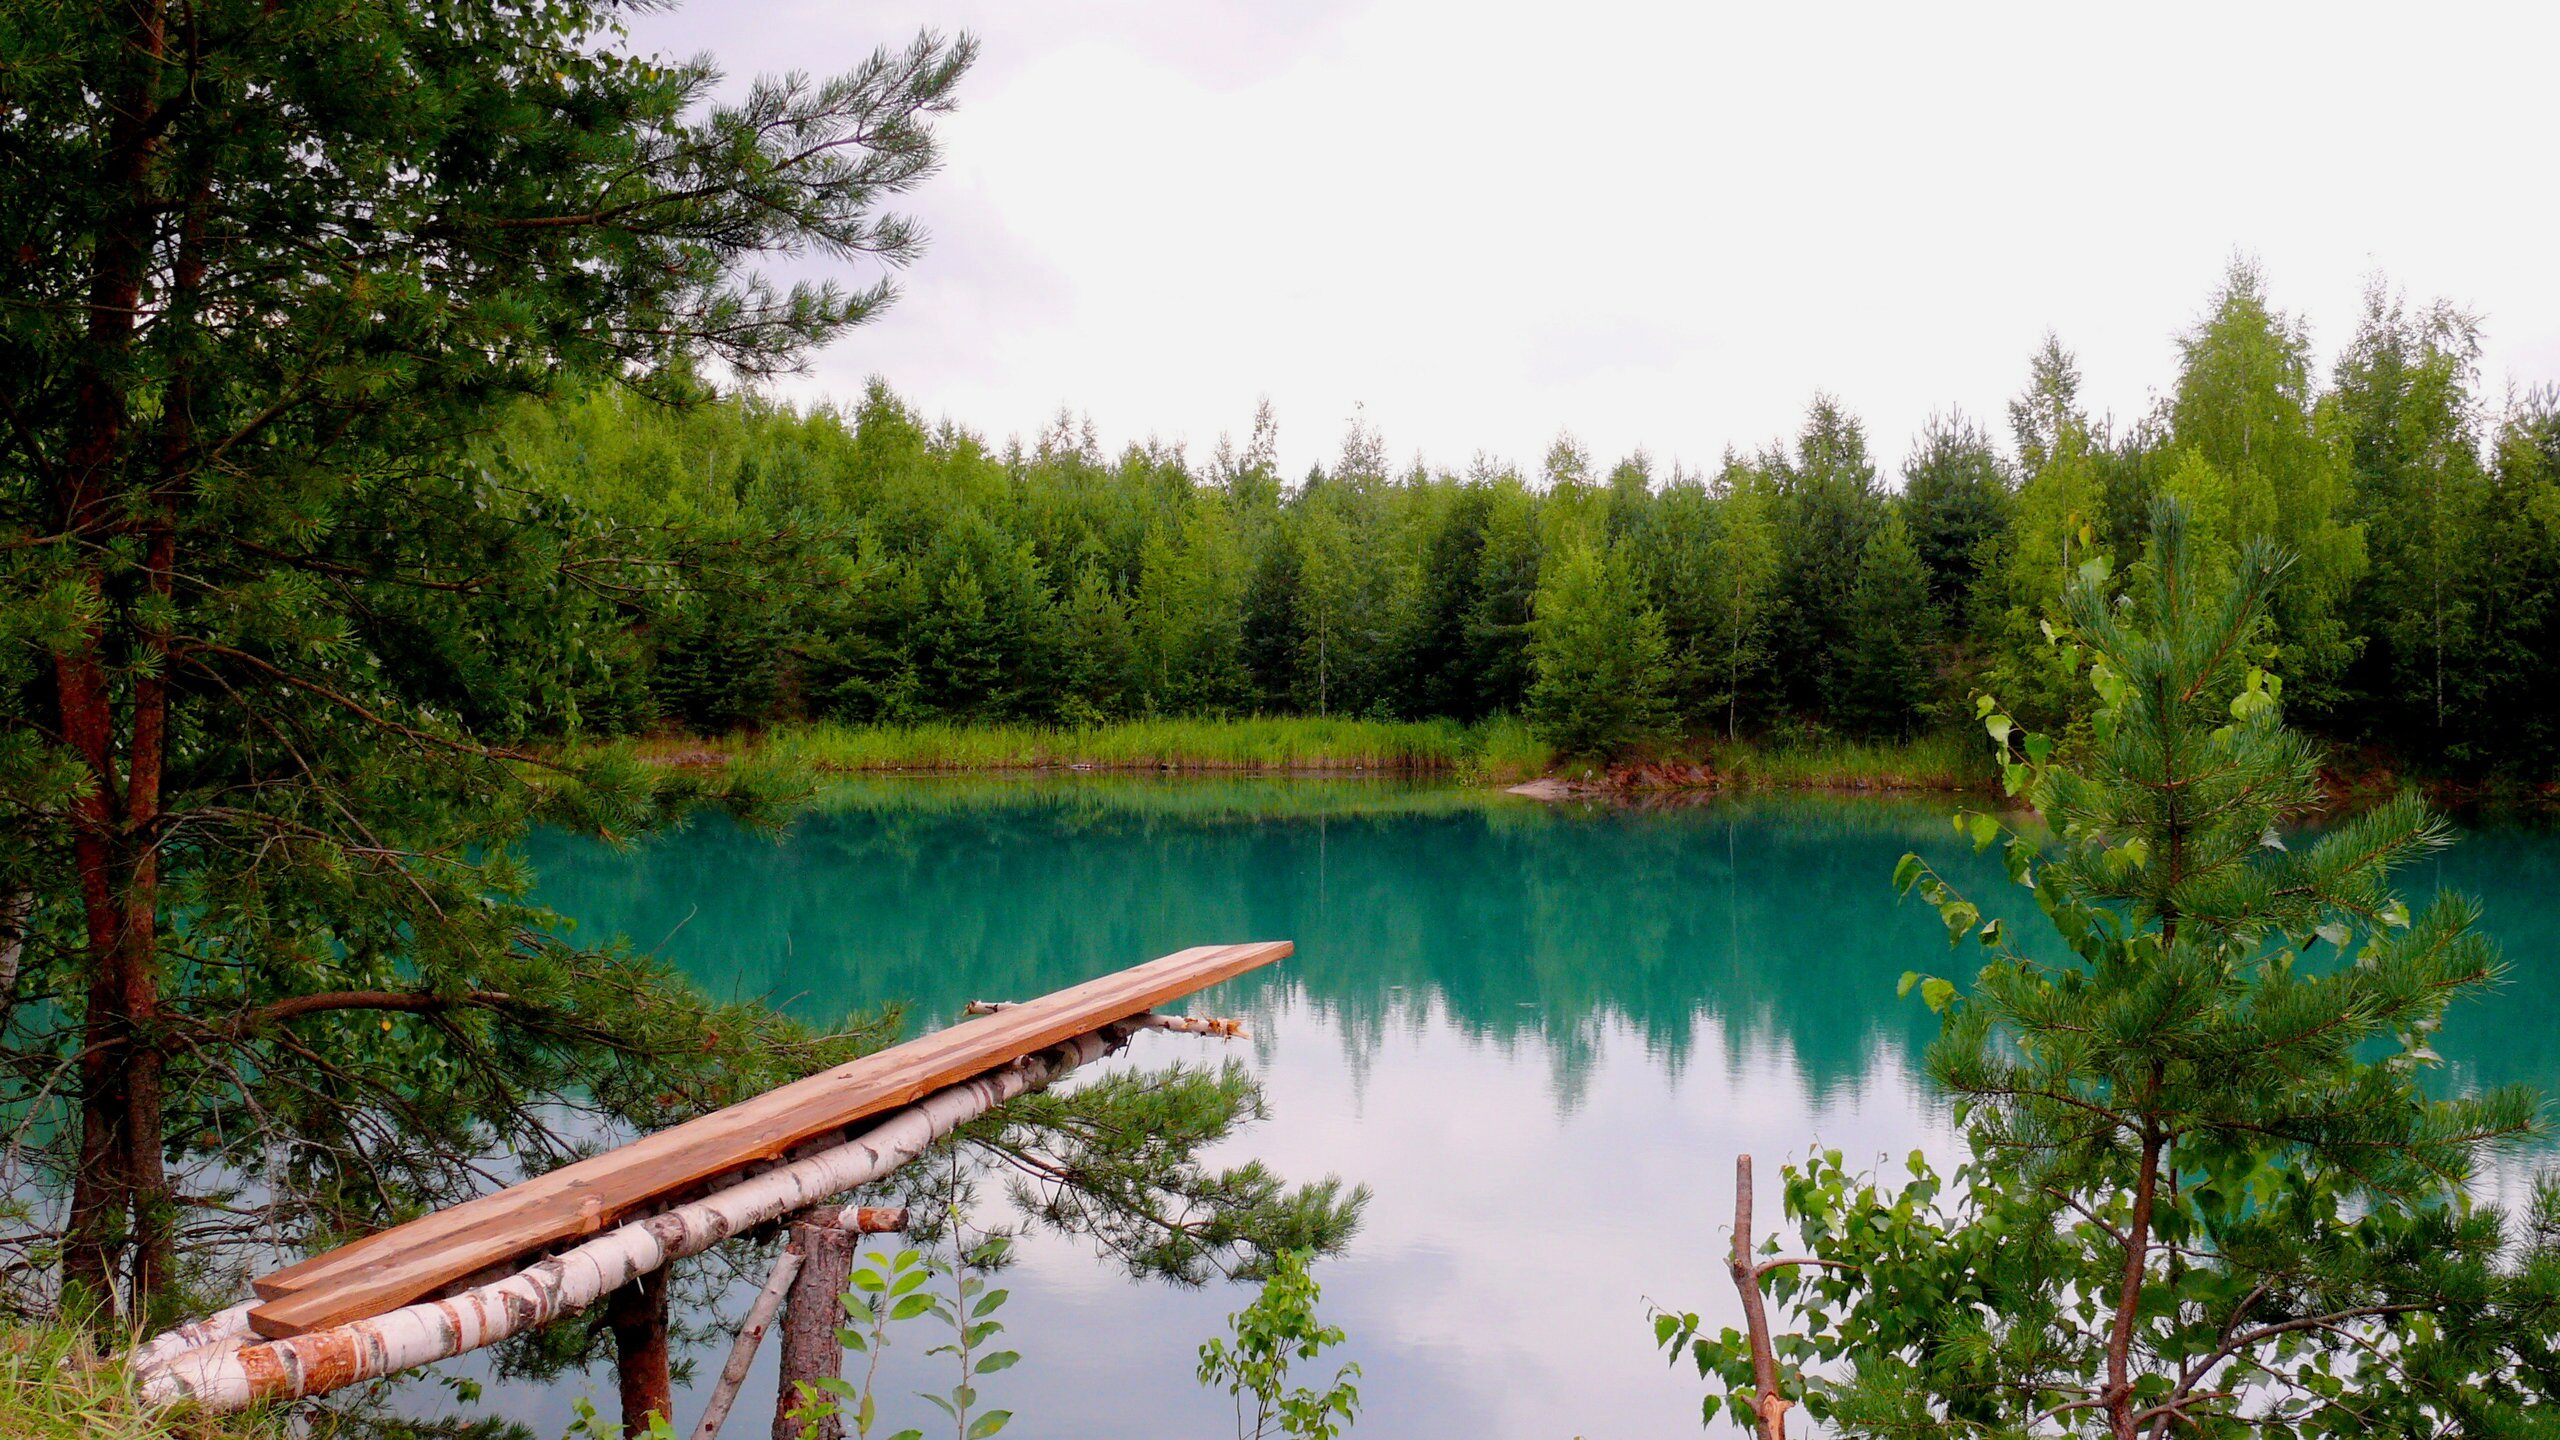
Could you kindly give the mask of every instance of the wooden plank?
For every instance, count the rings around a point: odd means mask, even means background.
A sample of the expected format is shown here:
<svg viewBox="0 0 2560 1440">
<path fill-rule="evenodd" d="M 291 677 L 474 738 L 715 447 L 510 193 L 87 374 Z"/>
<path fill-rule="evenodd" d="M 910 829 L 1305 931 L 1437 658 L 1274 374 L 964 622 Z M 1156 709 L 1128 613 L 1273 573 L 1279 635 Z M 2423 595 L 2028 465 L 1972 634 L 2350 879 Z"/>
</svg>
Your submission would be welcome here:
<svg viewBox="0 0 2560 1440">
<path fill-rule="evenodd" d="M 663 1195 L 780 1155 L 809 1139 L 1285 957 L 1294 947 L 1282 941 L 1195 947 L 912 1040 L 482 1197 L 439 1211 L 261 1277 L 253 1285 L 264 1303 L 249 1314 L 252 1329 L 277 1339 L 377 1314 L 426 1296 L 466 1276 L 615 1224 Z"/>
</svg>

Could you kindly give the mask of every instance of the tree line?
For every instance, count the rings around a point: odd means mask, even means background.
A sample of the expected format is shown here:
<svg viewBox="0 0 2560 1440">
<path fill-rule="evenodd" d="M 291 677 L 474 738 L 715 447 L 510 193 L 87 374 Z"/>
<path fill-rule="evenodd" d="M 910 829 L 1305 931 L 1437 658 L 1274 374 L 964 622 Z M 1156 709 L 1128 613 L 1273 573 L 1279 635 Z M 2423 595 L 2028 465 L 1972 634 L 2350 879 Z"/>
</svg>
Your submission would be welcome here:
<svg viewBox="0 0 2560 1440">
<path fill-rule="evenodd" d="M 609 734 L 657 725 L 714 731 L 802 715 L 876 724 L 943 718 L 1087 723 L 1137 715 L 1287 713 L 1462 719 L 1521 712 L 1563 750 L 1598 755 L 1701 735 L 1900 737 L 1954 719 L 1970 692 L 1995 689 L 2030 722 L 2067 732 L 2087 711 L 2051 640 L 2063 593 L 2088 563 L 2131 559 L 2157 500 L 2186 504 L 2205 553 L 2228 559 L 2261 538 L 2294 553 L 2269 642 L 2305 723 L 2431 771 L 2548 774 L 2560 749 L 2549 702 L 2560 695 L 2560 390 L 2484 396 L 2477 318 L 2443 302 L 2416 307 L 2377 282 L 2333 367 L 2319 374 L 2304 321 L 2273 306 L 2255 266 L 2236 262 L 2180 343 L 2179 374 L 2150 410 L 2127 424 L 2089 414 L 2073 354 L 2048 336 L 2007 414 L 2007 437 L 1956 411 L 1932 419 L 1890 475 L 1854 413 L 1817 395 L 1794 438 L 1695 472 L 1632 455 L 1606 467 L 1563 437 L 1532 474 L 1481 457 L 1461 473 L 1393 462 L 1378 429 L 1355 418 L 1333 463 L 1284 477 L 1267 403 L 1240 448 L 1223 438 L 1204 462 L 1156 442 L 1109 455 L 1066 413 L 1033 442 L 1003 445 L 923 416 L 876 379 L 851 408 L 794 409 L 749 396 L 668 409 L 608 387 L 516 413 L 484 452 L 493 472 L 627 526 L 694 579 L 626 596 L 618 635 L 525 723 Z"/>
</svg>

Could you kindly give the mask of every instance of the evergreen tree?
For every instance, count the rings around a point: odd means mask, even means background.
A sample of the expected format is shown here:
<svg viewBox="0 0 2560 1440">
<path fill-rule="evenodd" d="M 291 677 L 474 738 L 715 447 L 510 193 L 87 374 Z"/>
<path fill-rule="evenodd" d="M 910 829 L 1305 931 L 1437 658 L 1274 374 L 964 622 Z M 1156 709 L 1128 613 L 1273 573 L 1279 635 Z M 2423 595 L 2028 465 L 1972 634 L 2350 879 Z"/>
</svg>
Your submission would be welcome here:
<svg viewBox="0 0 2560 1440">
<path fill-rule="evenodd" d="M 1535 673 L 1525 712 L 1537 737 L 1569 755 L 1607 758 L 1667 737 L 1671 733 L 1670 672 L 1661 616 L 1645 603 L 1641 579 L 1626 559 L 1588 538 L 1572 539 L 1541 580 L 1535 600 L 1532 654 Z"/>
<path fill-rule="evenodd" d="M 1414 607 L 1401 649 L 1402 711 L 1411 717 L 1447 716 L 1474 721 L 1485 714 L 1483 691 L 1474 681 L 1467 623 L 1480 598 L 1490 494 L 1483 484 L 1468 484 L 1456 488 L 1429 521 Z"/>
<path fill-rule="evenodd" d="M 1785 658 L 1776 671 L 1781 695 L 1787 703 L 1808 714 L 1834 713 L 1839 703 L 1841 678 L 1836 665 L 1844 642 L 1848 603 L 1867 541 L 1884 516 L 1885 507 L 1861 427 L 1831 396 L 1815 397 L 1792 458 L 1773 455 L 1764 464 L 1777 481 L 1775 517 L 1779 559 L 1771 654 Z"/>
<path fill-rule="evenodd" d="M 1716 565 L 1722 518 L 1716 496 L 1698 479 L 1679 475 L 1644 507 L 1642 521 L 1629 529 L 1623 542 L 1643 578 L 1649 601 L 1664 618 L 1674 714 L 1684 727 L 1717 728 L 1727 721 L 1725 648 L 1719 622 L 1724 576 Z"/>
<path fill-rule="evenodd" d="M 1541 582 L 1542 561 L 1535 500 L 1516 475 L 1506 473 L 1488 480 L 1489 496 L 1476 596 L 1467 618 L 1468 672 L 1480 714 L 1515 711 L 1525 703 L 1534 671 L 1530 655 L 1532 606 Z"/>
<path fill-rule="evenodd" d="M 1855 732 L 1876 736 L 1908 736 L 1921 726 L 1930 708 L 1934 688 L 1933 659 L 1936 630 L 1926 571 L 1906 526 L 1897 516 L 1888 518 L 1868 540 L 1848 606 L 1842 652 L 1837 662 L 1840 678 L 1839 720 Z"/>
<path fill-rule="evenodd" d="M 1937 977 L 1906 976 L 1946 1018 L 1928 1070 L 1958 1105 L 1973 1157 L 1948 1190 L 1915 1153 L 1912 1183 L 1895 1192 L 1822 1153 L 1787 1180 L 1787 1207 L 1823 1270 L 1782 1265 L 1769 1288 L 1808 1322 L 1784 1381 L 1821 1419 L 1850 1434 L 2299 1435 L 2532 1433 L 2533 1401 L 2560 1378 L 2547 1320 L 2560 1303 L 2560 1190 L 2544 1187 L 2528 1225 L 2513 1229 L 2463 1188 L 2482 1161 L 2541 1133 L 2536 1098 L 2513 1089 L 2434 1099 L 2428 1043 L 2449 1004 L 2484 993 L 2499 971 L 2471 901 L 2444 894 L 2413 914 L 2390 876 L 2448 841 L 2449 830 L 2408 795 L 2313 837 L 2290 829 L 2321 802 L 2316 751 L 2279 720 L 2277 684 L 2252 659 L 2266 652 L 2282 565 L 2261 541 L 2220 581 L 2171 507 L 2121 606 L 2095 565 L 2066 611 L 2100 701 L 2085 763 L 2066 768 L 2045 736 L 2019 737 L 2005 714 L 1987 719 L 2015 795 L 2033 804 L 2056 834 L 2051 854 L 1986 814 L 1961 818 L 1980 848 L 2002 845 L 2011 877 L 2030 885 L 2060 945 L 2022 942 L 1913 856 L 1896 877 L 1939 909 L 1952 942 L 1990 957 L 1967 990 Z M 1662 1316 L 1660 1334 L 1728 1382 L 1739 1414 L 1752 1363 L 1736 1336 L 1698 1337 L 1694 1316 Z"/>
<path fill-rule="evenodd" d="M 1127 606 L 1098 566 L 1089 563 L 1078 570 L 1058 610 L 1055 642 L 1060 653 L 1059 685 L 1054 704 L 1056 718 L 1068 724 L 1091 724 L 1121 717 L 1129 711 L 1136 670 L 1136 648 Z"/>
<path fill-rule="evenodd" d="M 1912 542 L 1927 573 L 1929 597 L 1942 619 L 1961 624 L 1975 587 L 1995 557 L 2010 518 L 2012 491 L 1989 436 L 1958 413 L 1943 417 L 1933 416 L 1904 463 L 1903 511 Z"/>
<path fill-rule="evenodd" d="M 932 132 L 975 48 L 929 36 L 831 79 L 761 82 L 721 101 L 708 63 L 649 64 L 614 48 L 615 8 L 572 0 L 537 8 L 251 3 L 13 8 L 0 73 L 9 159 L 0 266 L 0 527 L 27 540 L 0 552 L 0 633 L 19 662 L 1 776 L 0 893 L 36 895 L 45 972 L 21 983 L 64 998 L 66 1028 L 8 1034 L 6 1075 L 68 1078 L 75 1113 L 46 1120 L 69 1201 L 61 1252 L 73 1300 L 166 1304 L 180 1240 L 211 1205 L 195 1181 L 253 1173 L 273 1188 L 269 1237 L 378 1218 L 450 1188 L 480 1146 L 548 1144 L 534 1096 L 583 1092 L 614 1114 L 661 1063 L 667 1092 L 694 1094 L 707 1066 L 757 1075 L 773 1033 L 687 1000 L 661 974 L 555 944 L 523 903 L 508 844 L 540 809 L 593 829 L 641 826 L 683 782 L 603 767 L 534 788 L 505 728 L 475 729 L 427 696 L 456 686 L 531 699 L 564 691 L 615 622 L 606 600 L 651 582 L 590 519 L 464 460 L 509 401 L 596 375 L 677 399 L 710 367 L 751 380 L 787 368 L 888 303 L 890 284 L 774 286 L 758 269 L 771 252 L 904 262 L 921 232 L 882 207 L 934 168 Z M 359 1080 L 327 1059 L 360 1013 L 370 1057 Z M 45 1078 L 5 1102 L 50 1107 L 63 1082 Z M 379 616 L 400 616 L 404 644 L 380 643 Z"/>
<path fill-rule="evenodd" d="M 1242 621 L 1243 660 L 1258 708 L 1267 713 L 1284 713 L 1292 710 L 1302 687 L 1298 664 L 1308 645 L 1300 617 L 1301 559 L 1297 546 L 1276 534 L 1264 544 L 1245 594 Z"/>
<path fill-rule="evenodd" d="M 2470 558 L 2479 606 L 2480 650 L 2474 662 L 2481 714 L 2495 718 L 2494 742 L 2484 734 L 2477 759 L 2544 779 L 2560 772 L 2560 388 L 2545 388 L 2527 395 L 2499 427 L 2489 492 L 2480 510 L 2485 520 Z"/>
</svg>

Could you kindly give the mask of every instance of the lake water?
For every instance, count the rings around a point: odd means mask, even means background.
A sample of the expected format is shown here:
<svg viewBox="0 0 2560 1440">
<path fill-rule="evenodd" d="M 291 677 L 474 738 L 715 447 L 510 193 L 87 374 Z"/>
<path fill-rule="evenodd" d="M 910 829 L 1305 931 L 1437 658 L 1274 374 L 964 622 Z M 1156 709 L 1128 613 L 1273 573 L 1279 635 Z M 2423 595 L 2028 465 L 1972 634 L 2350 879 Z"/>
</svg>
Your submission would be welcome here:
<svg viewBox="0 0 2560 1440">
<path fill-rule="evenodd" d="M 1954 969 L 1933 913 L 1894 901 L 1888 878 L 1900 854 L 1917 847 L 2000 912 L 2028 921 L 2033 907 L 1952 835 L 1948 800 L 1744 800 L 1654 810 L 1567 806 L 1392 781 L 951 780 L 849 783 L 780 839 L 711 821 L 629 851 L 552 838 L 534 846 L 544 900 L 578 920 L 582 939 L 619 933 L 673 958 L 715 995 L 763 998 L 818 1018 L 893 998 L 913 1002 L 917 1026 L 946 1024 L 969 999 L 1029 997 L 1192 944 L 1281 937 L 1297 942 L 1293 960 L 1197 998 L 1191 1010 L 1249 1018 L 1249 1043 L 1142 1034 L 1125 1063 L 1243 1056 L 1264 1082 L 1272 1114 L 1236 1146 L 1295 1179 L 1335 1173 L 1375 1190 L 1365 1226 L 1346 1254 L 1319 1264 L 1324 1311 L 1364 1370 L 1361 1437 L 1646 1437 L 1697 1434 L 1694 1372 L 1667 1369 L 1649 1341 L 1647 1298 L 1730 1318 L 1736 1309 L 1722 1266 L 1737 1151 L 1761 1158 L 1763 1215 L 1777 1214 L 1776 1165 L 1817 1143 L 1894 1164 L 1915 1146 L 1945 1159 L 1954 1137 L 1914 1073 L 1932 1018 L 1894 990 L 1905 969 Z M 1004 1319 L 1024 1362 L 983 1387 L 1023 1437 L 1197 1437 L 1233 1433 L 1227 1402 L 1194 1382 L 1195 1351 L 1248 1292 L 1134 1282 L 1074 1242 L 1037 1237 L 1023 1245 Z M 2526 1081 L 2560 1092 L 2560 835 L 2499 827 L 2472 836 L 2409 883 L 2453 885 L 2480 897 L 2515 970 L 2507 992 L 2447 1024 L 2449 1084 Z M 483 1408 L 558 1435 L 579 1387 L 492 1386 Z M 909 1391 L 934 1379 L 911 1341 L 884 1396 L 884 1432 L 934 1417 Z M 729 1430 L 761 1438 L 771 1412 L 771 1345 Z M 678 1399 L 679 1432 L 698 1418 L 698 1388 Z M 611 1377 L 597 1373 L 586 1387 L 611 1414 Z M 705 1384 L 720 1354 L 694 1357 Z"/>
</svg>

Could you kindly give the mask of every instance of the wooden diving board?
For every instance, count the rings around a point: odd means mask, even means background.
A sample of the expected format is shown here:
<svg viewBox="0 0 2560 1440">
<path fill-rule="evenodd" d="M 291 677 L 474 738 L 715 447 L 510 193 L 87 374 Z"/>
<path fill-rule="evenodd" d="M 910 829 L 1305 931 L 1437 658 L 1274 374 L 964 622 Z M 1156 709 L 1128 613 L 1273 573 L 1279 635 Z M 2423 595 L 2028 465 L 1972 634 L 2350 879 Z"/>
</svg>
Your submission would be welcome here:
<svg viewBox="0 0 2560 1440">
<path fill-rule="evenodd" d="M 255 1333 L 273 1340 L 373 1316 L 425 1298 L 466 1277 L 623 1222 L 662 1198 L 783 1154 L 804 1142 L 1286 957 L 1290 941 L 1194 947 L 919 1037 L 506 1188 L 412 1220 L 256 1279 L 252 1287 L 262 1302 L 248 1317 Z"/>
</svg>

